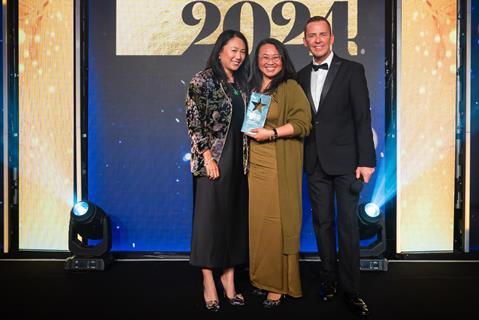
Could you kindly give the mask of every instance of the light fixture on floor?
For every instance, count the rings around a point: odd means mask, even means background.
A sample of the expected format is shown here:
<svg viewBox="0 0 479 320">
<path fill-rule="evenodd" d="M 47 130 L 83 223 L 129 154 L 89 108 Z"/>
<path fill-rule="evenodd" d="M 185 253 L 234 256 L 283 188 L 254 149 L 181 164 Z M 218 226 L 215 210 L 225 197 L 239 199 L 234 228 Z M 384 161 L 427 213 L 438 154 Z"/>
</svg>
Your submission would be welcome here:
<svg viewBox="0 0 479 320">
<path fill-rule="evenodd" d="M 386 239 L 385 220 L 384 213 L 382 212 L 377 204 L 371 202 L 369 203 L 364 203 L 359 205 L 358 210 L 358 216 L 360 236 L 361 244 L 360 249 L 361 265 L 361 269 L 368 270 L 387 270 L 387 261 L 382 257 L 386 249 Z"/>
<path fill-rule="evenodd" d="M 65 266 L 65 270 L 104 270 L 108 267 L 112 260 L 112 256 L 110 252 L 112 243 L 111 234 L 110 219 L 100 207 L 88 201 L 80 201 L 74 205 L 70 213 L 69 233 L 68 242 L 69 250 L 74 255 L 66 259 Z"/>
</svg>

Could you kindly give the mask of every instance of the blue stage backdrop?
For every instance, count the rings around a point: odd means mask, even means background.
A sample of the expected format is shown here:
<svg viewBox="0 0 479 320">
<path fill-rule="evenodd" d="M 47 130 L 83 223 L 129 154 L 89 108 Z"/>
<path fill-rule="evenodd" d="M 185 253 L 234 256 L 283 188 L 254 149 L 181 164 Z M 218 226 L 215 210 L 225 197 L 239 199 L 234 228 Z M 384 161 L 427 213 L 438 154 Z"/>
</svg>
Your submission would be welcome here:
<svg viewBox="0 0 479 320">
<path fill-rule="evenodd" d="M 369 86 L 378 159 L 378 172 L 362 194 L 362 200 L 367 201 L 373 199 L 383 206 L 388 197 L 384 193 L 386 172 L 384 162 L 384 70 L 385 50 L 384 37 L 385 15 L 384 0 L 332 1 L 328 4 L 318 1 L 288 1 L 279 3 L 275 1 L 247 1 L 239 3 L 235 1 L 153 1 L 103 0 L 89 2 L 88 145 L 88 198 L 103 208 L 113 219 L 113 251 L 189 252 L 192 217 L 192 179 L 189 169 L 190 144 L 186 131 L 184 102 L 188 83 L 193 75 L 203 69 L 217 34 L 226 28 L 253 27 L 245 31 L 251 45 L 270 35 L 283 35 L 280 40 L 285 42 L 297 69 L 310 62 L 311 58 L 302 44 L 302 27 L 309 15 L 328 15 L 331 19 L 336 38 L 334 47 L 336 54 L 365 64 Z M 304 184 L 303 230 L 301 248 L 303 253 L 316 251 L 309 201 Z M 294 11 L 296 16 L 289 23 L 282 17 L 284 6 Z M 188 32 L 196 24 L 200 29 Z"/>
<path fill-rule="evenodd" d="M 471 251 L 479 251 L 479 166 L 477 165 L 479 162 L 479 80 L 478 76 L 479 64 L 479 5 L 477 1 L 471 1 L 472 5 L 471 12 L 471 99 L 471 171 L 470 179 L 471 183 L 470 197 L 471 201 L 470 216 L 470 247 Z"/>
</svg>

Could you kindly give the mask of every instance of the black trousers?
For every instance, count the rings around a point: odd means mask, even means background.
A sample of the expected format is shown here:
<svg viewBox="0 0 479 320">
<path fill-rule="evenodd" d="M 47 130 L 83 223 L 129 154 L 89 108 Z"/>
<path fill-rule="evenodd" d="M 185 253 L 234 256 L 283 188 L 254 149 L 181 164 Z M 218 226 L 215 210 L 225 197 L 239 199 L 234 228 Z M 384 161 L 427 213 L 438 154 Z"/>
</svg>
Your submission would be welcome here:
<svg viewBox="0 0 479 320">
<path fill-rule="evenodd" d="M 317 163 L 314 173 L 308 175 L 308 187 L 312 211 L 313 222 L 321 263 L 321 276 L 323 281 L 338 281 L 341 288 L 346 292 L 352 294 L 359 294 L 360 286 L 360 245 L 357 215 L 357 210 L 359 195 L 350 192 L 351 183 L 355 180 L 355 174 L 337 175 L 327 175 Z M 337 225 L 339 247 L 337 252 L 336 227 Z M 335 201 L 336 199 L 337 215 L 335 213 Z"/>
</svg>

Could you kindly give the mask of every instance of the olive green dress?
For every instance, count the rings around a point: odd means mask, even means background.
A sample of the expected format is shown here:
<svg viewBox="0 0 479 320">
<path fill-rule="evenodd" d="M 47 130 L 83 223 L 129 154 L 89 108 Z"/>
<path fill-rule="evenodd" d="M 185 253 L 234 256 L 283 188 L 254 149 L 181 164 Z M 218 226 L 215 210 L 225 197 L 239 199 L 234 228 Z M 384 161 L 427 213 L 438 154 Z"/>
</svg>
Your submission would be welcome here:
<svg viewBox="0 0 479 320">
<path fill-rule="evenodd" d="M 250 279 L 254 286 L 265 290 L 297 297 L 302 295 L 300 279 L 298 254 L 285 254 L 283 248 L 283 240 L 280 207 L 278 173 L 275 141 L 259 142 L 251 140 L 250 145 L 250 167 L 248 179 L 249 193 L 249 215 Z M 265 128 L 278 128 L 279 109 L 278 102 L 272 99 L 266 121 Z"/>
</svg>

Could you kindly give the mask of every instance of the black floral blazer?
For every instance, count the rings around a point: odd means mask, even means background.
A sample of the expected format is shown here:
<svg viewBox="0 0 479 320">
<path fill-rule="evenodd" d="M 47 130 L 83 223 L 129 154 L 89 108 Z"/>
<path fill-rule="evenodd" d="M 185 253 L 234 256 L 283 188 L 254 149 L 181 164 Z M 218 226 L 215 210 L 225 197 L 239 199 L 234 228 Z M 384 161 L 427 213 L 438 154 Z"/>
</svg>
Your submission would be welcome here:
<svg viewBox="0 0 479 320">
<path fill-rule="evenodd" d="M 226 84 L 215 77 L 211 68 L 209 68 L 196 74 L 192 79 L 189 85 L 185 104 L 186 106 L 186 118 L 188 133 L 191 140 L 191 154 L 190 169 L 194 176 L 206 176 L 206 170 L 204 164 L 203 152 L 210 150 L 214 159 L 219 163 L 226 140 L 232 116 L 232 104 L 231 99 L 226 92 L 227 88 Z M 246 174 L 248 170 L 248 150 L 247 136 L 243 134 L 243 161 L 244 173 Z M 247 94 L 243 91 L 242 94 L 246 110 Z"/>
</svg>

